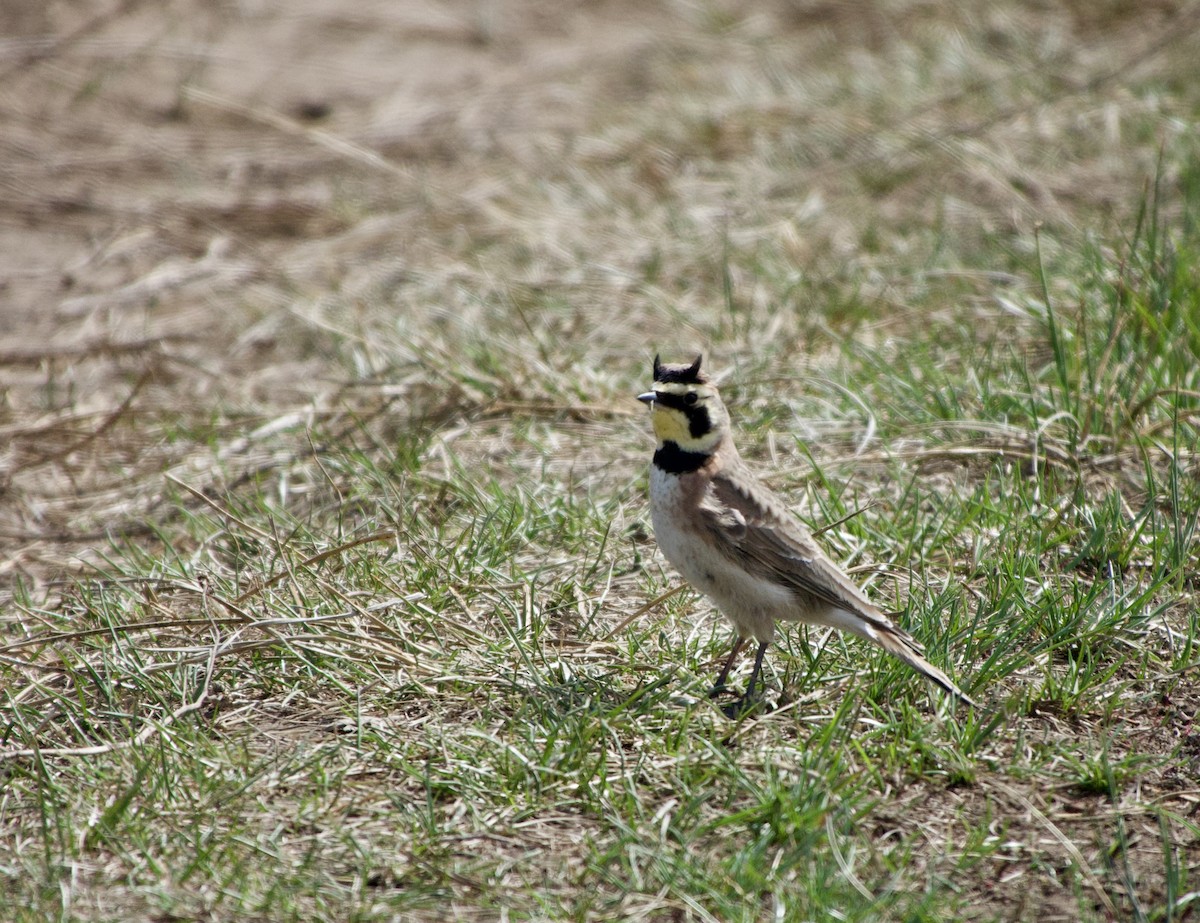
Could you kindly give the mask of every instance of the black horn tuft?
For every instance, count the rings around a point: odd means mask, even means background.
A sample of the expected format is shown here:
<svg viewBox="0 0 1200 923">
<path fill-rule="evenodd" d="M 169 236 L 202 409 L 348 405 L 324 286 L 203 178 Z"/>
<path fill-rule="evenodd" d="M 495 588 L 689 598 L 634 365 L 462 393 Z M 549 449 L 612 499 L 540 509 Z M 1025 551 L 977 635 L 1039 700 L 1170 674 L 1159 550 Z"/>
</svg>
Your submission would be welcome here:
<svg viewBox="0 0 1200 923">
<path fill-rule="evenodd" d="M 691 365 L 675 364 L 662 364 L 656 356 L 654 371 L 654 381 L 659 382 L 669 382 L 685 384 L 698 384 L 706 382 L 707 378 L 700 370 L 703 355 L 699 355 Z"/>
</svg>

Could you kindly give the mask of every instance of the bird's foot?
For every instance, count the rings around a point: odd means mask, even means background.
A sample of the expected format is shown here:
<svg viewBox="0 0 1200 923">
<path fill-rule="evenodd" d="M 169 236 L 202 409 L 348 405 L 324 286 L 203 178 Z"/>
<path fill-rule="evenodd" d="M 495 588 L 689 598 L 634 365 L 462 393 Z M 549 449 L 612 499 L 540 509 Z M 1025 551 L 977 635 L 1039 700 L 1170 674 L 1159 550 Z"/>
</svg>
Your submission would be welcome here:
<svg viewBox="0 0 1200 923">
<path fill-rule="evenodd" d="M 761 695 L 743 694 L 736 701 L 720 706 L 722 713 L 731 720 L 740 720 L 753 714 L 771 710 L 769 704 Z"/>
</svg>

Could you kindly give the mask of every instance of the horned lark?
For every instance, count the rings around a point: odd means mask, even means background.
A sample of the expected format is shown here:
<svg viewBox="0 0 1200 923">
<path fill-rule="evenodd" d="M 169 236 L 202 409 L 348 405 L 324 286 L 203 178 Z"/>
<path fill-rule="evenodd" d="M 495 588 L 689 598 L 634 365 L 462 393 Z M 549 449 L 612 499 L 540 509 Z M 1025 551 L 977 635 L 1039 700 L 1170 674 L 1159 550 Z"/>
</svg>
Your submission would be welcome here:
<svg viewBox="0 0 1200 923">
<path fill-rule="evenodd" d="M 845 630 L 872 641 L 968 704 L 975 704 L 947 675 L 927 661 L 917 641 L 895 625 L 822 551 L 784 503 L 748 471 L 733 442 L 729 417 L 715 386 L 700 369 L 701 356 L 689 365 L 662 364 L 655 356 L 653 390 L 637 396 L 649 405 L 657 443 L 650 474 L 651 516 L 656 539 L 664 555 L 692 586 L 709 596 L 735 628 L 735 643 L 714 685 L 713 696 L 722 691 L 735 658 L 749 637 L 758 643 L 753 671 L 744 695 L 726 712 L 735 716 L 752 703 L 764 656 L 778 621 L 798 621 Z"/>
</svg>

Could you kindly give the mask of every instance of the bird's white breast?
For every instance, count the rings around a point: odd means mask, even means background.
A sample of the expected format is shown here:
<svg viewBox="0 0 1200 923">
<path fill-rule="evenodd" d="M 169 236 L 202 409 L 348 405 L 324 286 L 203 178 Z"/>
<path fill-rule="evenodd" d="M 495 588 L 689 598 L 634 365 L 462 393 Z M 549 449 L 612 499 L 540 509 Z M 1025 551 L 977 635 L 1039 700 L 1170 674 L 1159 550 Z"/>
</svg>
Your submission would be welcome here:
<svg viewBox="0 0 1200 923">
<path fill-rule="evenodd" d="M 690 584 L 710 597 L 741 634 L 768 642 L 773 636 L 773 620 L 786 617 L 796 604 L 794 596 L 787 588 L 751 574 L 721 551 L 705 533 L 697 498 L 685 479 L 700 475 L 674 475 L 651 465 L 650 483 L 651 517 L 657 543 L 666 558 Z"/>
</svg>

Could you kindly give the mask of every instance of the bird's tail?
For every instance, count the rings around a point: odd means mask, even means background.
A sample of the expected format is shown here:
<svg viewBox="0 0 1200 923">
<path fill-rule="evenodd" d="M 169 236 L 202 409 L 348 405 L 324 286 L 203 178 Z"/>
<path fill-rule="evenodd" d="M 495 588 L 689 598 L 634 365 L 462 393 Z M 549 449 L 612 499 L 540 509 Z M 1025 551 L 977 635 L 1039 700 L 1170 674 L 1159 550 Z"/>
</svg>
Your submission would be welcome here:
<svg viewBox="0 0 1200 923">
<path fill-rule="evenodd" d="M 876 630 L 875 640 L 883 649 L 892 654 L 929 679 L 968 705 L 974 707 L 978 704 L 959 688 L 944 672 L 932 664 L 924 657 L 918 642 L 906 633 L 897 628 L 890 630 Z"/>
<path fill-rule="evenodd" d="M 893 624 L 886 616 L 868 619 L 852 613 L 840 612 L 845 616 L 849 616 L 842 625 L 857 634 L 872 641 L 968 705 L 976 707 L 977 703 L 959 688 L 944 672 L 925 659 L 921 645 L 916 639 Z"/>
</svg>

